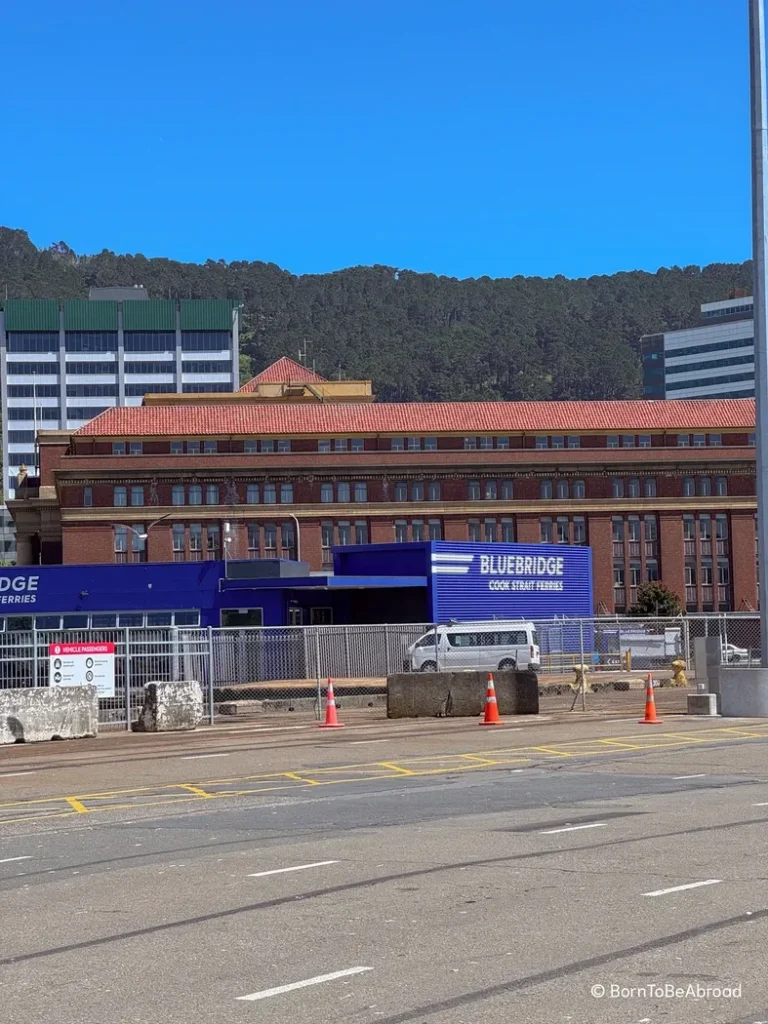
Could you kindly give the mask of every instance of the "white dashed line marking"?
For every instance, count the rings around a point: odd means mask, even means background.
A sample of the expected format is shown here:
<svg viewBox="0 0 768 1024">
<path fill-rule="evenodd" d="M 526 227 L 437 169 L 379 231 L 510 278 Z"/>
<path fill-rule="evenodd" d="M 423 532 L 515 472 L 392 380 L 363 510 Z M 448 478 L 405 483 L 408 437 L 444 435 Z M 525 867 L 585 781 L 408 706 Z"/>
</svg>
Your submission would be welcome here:
<svg viewBox="0 0 768 1024">
<path fill-rule="evenodd" d="M 314 868 L 333 865 L 340 862 L 337 860 L 330 860 L 322 862 L 317 862 L 277 869 L 269 870 L 251 874 L 247 876 L 252 878 L 263 877 L 284 873 L 294 872 Z"/>
<path fill-rule="evenodd" d="M 647 892 L 642 894 L 644 896 L 655 897 L 697 888 L 721 883 L 723 880 L 715 879 L 700 881 L 664 889 Z"/>
<path fill-rule="evenodd" d="M 599 827 L 604 827 L 606 823 L 596 822 L 570 826 L 560 828 L 541 831 L 540 834 L 547 835 L 555 834 Z"/>
<path fill-rule="evenodd" d="M 280 986 L 236 998 L 240 1001 L 255 1001 L 286 993 L 307 987 L 371 971 L 372 967 L 359 966 L 355 967 Z"/>
</svg>

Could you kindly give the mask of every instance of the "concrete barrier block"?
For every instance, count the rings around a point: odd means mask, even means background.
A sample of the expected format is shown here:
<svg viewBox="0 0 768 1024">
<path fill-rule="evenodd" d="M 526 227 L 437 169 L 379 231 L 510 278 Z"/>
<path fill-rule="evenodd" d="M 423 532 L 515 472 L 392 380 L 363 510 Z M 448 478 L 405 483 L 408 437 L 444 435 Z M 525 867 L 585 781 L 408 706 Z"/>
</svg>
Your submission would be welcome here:
<svg viewBox="0 0 768 1024">
<path fill-rule="evenodd" d="M 94 736 L 98 733 L 98 701 L 96 686 L 61 687 L 55 686 L 0 691 L 0 744 L 43 741 L 55 739 L 70 739 Z"/>
<path fill-rule="evenodd" d="M 723 666 L 719 674 L 720 711 L 723 717 L 768 718 L 768 669 L 760 667 L 750 668 L 738 668 Z"/>
<path fill-rule="evenodd" d="M 194 730 L 203 720 L 203 695 L 199 682 L 190 680 L 174 682 L 151 682 L 146 684 L 144 702 L 137 721 L 133 726 L 135 732 L 158 732 Z"/>
<path fill-rule="evenodd" d="M 707 716 L 718 716 L 717 694 L 711 693 L 696 693 L 687 695 L 687 712 L 690 715 Z"/>
<path fill-rule="evenodd" d="M 387 718 L 443 717 L 479 717 L 483 710 L 486 696 L 487 673 L 480 671 L 462 672 L 405 673 L 389 676 L 387 682 Z M 504 671 L 494 673 L 495 689 L 500 715 L 538 714 L 539 709 L 539 688 L 537 675 L 529 671 Z"/>
</svg>

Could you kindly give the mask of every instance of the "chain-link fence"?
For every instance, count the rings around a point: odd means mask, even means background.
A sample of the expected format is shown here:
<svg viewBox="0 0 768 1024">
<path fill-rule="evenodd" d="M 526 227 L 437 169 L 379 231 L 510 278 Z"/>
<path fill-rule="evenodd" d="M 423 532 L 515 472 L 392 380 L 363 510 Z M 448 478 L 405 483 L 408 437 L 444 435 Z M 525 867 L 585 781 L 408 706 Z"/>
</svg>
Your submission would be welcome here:
<svg viewBox="0 0 768 1024">
<path fill-rule="evenodd" d="M 20 631 L 0 633 L 0 689 L 52 685 L 49 651 L 54 644 L 114 644 L 114 692 L 99 698 L 101 729 L 128 729 L 142 705 L 146 682 L 198 679 L 204 692 L 206 722 L 231 720 L 231 716 L 302 710 L 319 714 L 328 678 L 333 678 L 340 707 L 385 710 L 387 676 L 395 672 L 526 667 L 537 651 L 541 698 L 562 697 L 567 705 L 579 664 L 588 666 L 589 693 L 621 693 L 642 688 L 644 676 L 651 672 L 661 686 L 672 683 L 674 661 L 681 661 L 692 679 L 694 642 L 697 637 L 719 637 L 722 663 L 750 665 L 759 662 L 761 650 L 759 616 L 732 614 L 659 619 L 615 618 L 549 620 L 532 623 L 533 630 L 513 630 L 510 623 L 473 624 L 475 639 L 465 648 L 453 644 L 454 633 L 462 633 L 462 624 L 436 627 L 426 623 L 336 626 L 199 629 L 176 627 L 62 631 Z"/>
</svg>

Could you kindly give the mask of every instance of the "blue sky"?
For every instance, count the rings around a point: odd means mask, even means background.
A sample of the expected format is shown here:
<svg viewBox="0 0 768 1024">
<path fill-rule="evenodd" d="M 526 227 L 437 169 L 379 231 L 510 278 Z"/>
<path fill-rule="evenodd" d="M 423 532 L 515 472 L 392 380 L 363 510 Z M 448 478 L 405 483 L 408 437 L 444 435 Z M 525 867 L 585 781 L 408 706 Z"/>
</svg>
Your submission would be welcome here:
<svg viewBox="0 0 768 1024">
<path fill-rule="evenodd" d="M 7 5 L 2 20 L 3 129 L 0 168 L 0 223 L 26 229 L 40 247 L 62 238 L 80 253 L 107 249 L 193 261 L 259 259 L 303 274 L 376 263 L 462 277 L 562 274 L 576 276 L 745 259 L 750 250 L 747 0 L 459 0 L 390 0 L 385 5 L 348 0 L 217 0 L 132 0 L 131 4 L 31 0 Z"/>
</svg>

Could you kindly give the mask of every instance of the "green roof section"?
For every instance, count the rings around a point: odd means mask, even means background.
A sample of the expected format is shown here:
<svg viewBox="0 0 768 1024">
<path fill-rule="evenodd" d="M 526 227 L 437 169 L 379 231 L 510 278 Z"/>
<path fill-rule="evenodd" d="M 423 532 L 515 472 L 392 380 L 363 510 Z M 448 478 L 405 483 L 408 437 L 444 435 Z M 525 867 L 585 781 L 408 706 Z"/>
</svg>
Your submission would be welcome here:
<svg viewBox="0 0 768 1024">
<path fill-rule="evenodd" d="M 232 310 L 239 307 L 240 303 L 236 300 L 222 300 L 218 299 L 202 300 L 182 300 L 180 301 L 181 315 L 181 330 L 225 330 L 230 331 L 232 327 Z"/>
<path fill-rule="evenodd" d="M 177 302 L 172 300 L 145 300 L 143 301 L 123 301 L 122 306 L 123 329 L 127 331 L 176 331 L 176 314 Z"/>
<path fill-rule="evenodd" d="M 58 300 L 36 299 L 9 299 L 2 302 L 2 307 L 5 311 L 5 327 L 7 331 L 59 331 L 59 304 Z"/>
<path fill-rule="evenodd" d="M 113 301 L 71 300 L 63 302 L 64 310 L 64 325 L 66 330 L 85 331 L 118 331 L 118 303 Z"/>
</svg>

